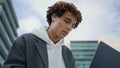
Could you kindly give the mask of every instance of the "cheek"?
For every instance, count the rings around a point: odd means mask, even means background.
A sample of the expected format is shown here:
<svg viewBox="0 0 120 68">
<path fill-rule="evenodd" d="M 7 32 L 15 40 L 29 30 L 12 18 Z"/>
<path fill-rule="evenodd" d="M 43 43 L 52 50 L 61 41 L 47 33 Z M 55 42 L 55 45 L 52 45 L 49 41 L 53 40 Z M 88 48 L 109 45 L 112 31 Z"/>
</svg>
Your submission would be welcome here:
<svg viewBox="0 0 120 68">
<path fill-rule="evenodd" d="M 66 26 L 60 23 L 56 23 L 55 26 L 56 30 L 57 29 L 65 28 L 63 27 Z"/>
<path fill-rule="evenodd" d="M 54 23 L 53 26 L 55 30 L 62 30 L 66 28 L 65 25 L 66 27 L 66 25 L 64 21 L 60 21 L 56 20 L 58 21 Z"/>
<path fill-rule="evenodd" d="M 66 27 L 66 23 L 65 25 L 64 22 L 60 22 L 62 23 L 58 24 L 58 27 L 63 29 L 64 28 Z"/>
<path fill-rule="evenodd" d="M 56 33 L 61 33 L 63 31 L 63 27 L 61 25 L 57 25 L 54 29 Z"/>
</svg>

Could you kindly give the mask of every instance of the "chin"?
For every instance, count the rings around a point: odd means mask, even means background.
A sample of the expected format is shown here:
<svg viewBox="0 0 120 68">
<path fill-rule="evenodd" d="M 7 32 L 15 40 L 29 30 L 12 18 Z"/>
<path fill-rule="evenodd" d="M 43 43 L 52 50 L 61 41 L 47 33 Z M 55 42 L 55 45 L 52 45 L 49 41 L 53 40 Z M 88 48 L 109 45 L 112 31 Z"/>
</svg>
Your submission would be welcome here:
<svg viewBox="0 0 120 68">
<path fill-rule="evenodd" d="M 65 38 L 67 36 L 62 36 L 61 39 Z"/>
<path fill-rule="evenodd" d="M 66 35 L 63 35 L 59 36 L 60 39 L 62 39 L 66 37 Z"/>
<path fill-rule="evenodd" d="M 62 39 L 66 36 L 61 36 L 58 38 Z"/>
</svg>

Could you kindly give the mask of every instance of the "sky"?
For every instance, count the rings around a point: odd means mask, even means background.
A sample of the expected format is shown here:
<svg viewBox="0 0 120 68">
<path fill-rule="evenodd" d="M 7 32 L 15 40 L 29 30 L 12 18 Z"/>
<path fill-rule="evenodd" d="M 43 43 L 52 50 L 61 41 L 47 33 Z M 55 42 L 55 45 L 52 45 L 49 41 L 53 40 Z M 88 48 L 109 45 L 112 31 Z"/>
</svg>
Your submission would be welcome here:
<svg viewBox="0 0 120 68">
<path fill-rule="evenodd" d="M 72 30 L 70 34 L 65 37 L 65 42 L 75 41 L 86 40 L 97 40 L 101 37 L 106 36 L 120 36 L 120 0 L 66 0 L 64 1 L 70 2 L 76 5 L 76 6 L 80 11 L 82 14 L 83 19 L 82 21 L 77 28 Z M 48 7 L 52 5 L 59 0 L 12 0 L 15 12 L 18 19 L 19 27 L 18 32 L 19 36 L 25 33 L 27 33 L 31 32 L 31 30 L 38 28 L 40 24 L 47 25 L 49 24 L 46 21 L 46 12 Z"/>
</svg>

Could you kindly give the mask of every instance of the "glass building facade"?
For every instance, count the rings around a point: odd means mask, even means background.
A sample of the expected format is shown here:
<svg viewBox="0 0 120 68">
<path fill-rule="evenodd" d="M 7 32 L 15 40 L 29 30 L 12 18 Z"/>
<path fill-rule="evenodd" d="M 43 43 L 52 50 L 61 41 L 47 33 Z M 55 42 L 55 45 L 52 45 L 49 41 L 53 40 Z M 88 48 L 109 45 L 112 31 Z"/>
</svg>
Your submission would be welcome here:
<svg viewBox="0 0 120 68">
<path fill-rule="evenodd" d="M 2 64 L 4 63 L 6 56 L 7 58 L 8 51 L 9 51 L 11 46 L 12 46 L 13 41 L 15 40 L 18 35 L 17 34 L 17 28 L 19 27 L 16 15 L 15 14 L 14 9 L 12 3 L 12 1 L 10 0 L 0 0 L 0 68 L 2 68 Z"/>
<path fill-rule="evenodd" d="M 95 52 L 97 48 L 98 42 L 96 41 L 71 41 L 71 49 L 73 53 L 76 63 L 77 68 L 89 68 L 90 65 L 93 57 L 94 57 Z"/>
</svg>

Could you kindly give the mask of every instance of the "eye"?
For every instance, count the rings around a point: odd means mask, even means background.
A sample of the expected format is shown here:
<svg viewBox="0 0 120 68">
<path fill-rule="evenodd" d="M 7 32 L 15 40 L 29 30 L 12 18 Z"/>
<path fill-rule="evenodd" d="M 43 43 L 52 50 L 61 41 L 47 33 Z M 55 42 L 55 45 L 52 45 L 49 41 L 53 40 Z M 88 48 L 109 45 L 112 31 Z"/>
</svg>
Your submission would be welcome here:
<svg viewBox="0 0 120 68">
<path fill-rule="evenodd" d="M 70 23 L 70 20 L 66 19 L 63 20 L 67 23 Z"/>
</svg>

